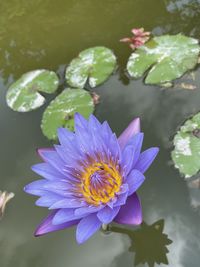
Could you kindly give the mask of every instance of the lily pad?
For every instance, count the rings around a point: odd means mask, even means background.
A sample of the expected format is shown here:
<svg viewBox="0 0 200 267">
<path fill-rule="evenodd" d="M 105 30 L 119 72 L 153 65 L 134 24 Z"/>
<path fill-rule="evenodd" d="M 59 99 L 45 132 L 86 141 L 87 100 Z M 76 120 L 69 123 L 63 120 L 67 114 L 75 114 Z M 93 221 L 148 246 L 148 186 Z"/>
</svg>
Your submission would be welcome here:
<svg viewBox="0 0 200 267">
<path fill-rule="evenodd" d="M 57 137 L 57 129 L 60 127 L 65 127 L 73 131 L 74 129 L 74 115 L 77 111 L 86 118 L 88 118 L 90 114 L 94 112 L 94 105 L 93 100 L 90 94 L 86 91 L 82 89 L 73 89 L 70 88 L 66 89 L 52 101 L 46 109 L 43 114 L 41 126 L 43 133 L 47 138 L 55 140 Z"/>
<path fill-rule="evenodd" d="M 127 66 L 127 70 L 130 76 L 134 78 L 140 78 L 147 70 L 147 75 L 144 83 L 151 84 L 159 84 L 171 81 L 182 76 L 185 72 L 194 68 L 198 62 L 198 56 L 200 51 L 200 47 L 196 39 L 184 36 L 184 35 L 179 34 L 177 35 L 165 35 L 158 37 L 154 37 L 148 42 L 144 45 L 140 47 L 132 53 L 128 61 Z"/>
<path fill-rule="evenodd" d="M 192 176 L 196 174 L 200 171 L 200 112 L 194 116 L 190 119 L 186 121 L 177 133 L 174 138 L 173 142 L 175 147 L 172 153 L 172 158 L 176 168 L 178 168 L 181 173 L 184 174 L 186 178 Z"/>
<path fill-rule="evenodd" d="M 27 112 L 35 109 L 43 105 L 45 101 L 45 99 L 39 92 L 49 93 L 53 93 L 57 90 L 59 82 L 58 78 L 55 72 L 43 69 L 39 69 L 41 70 L 36 70 L 23 74 L 20 79 L 19 79 L 10 86 L 7 92 L 6 99 L 8 106 L 12 109 L 19 112 Z"/>
<path fill-rule="evenodd" d="M 80 53 L 77 58 L 73 59 L 69 65 L 66 70 L 66 79 L 68 84 L 72 87 L 79 88 L 83 88 L 88 80 L 90 87 L 94 88 L 107 80 L 110 75 L 112 74 L 116 67 L 116 58 L 112 51 L 105 47 L 94 47 L 85 50 Z"/>
</svg>

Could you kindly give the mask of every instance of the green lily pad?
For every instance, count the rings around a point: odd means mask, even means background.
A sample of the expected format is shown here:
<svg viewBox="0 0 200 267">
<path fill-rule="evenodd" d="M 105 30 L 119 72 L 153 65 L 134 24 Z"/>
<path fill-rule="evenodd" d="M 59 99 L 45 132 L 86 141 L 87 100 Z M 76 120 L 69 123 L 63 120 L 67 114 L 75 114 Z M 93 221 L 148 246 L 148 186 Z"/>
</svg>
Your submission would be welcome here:
<svg viewBox="0 0 200 267">
<path fill-rule="evenodd" d="M 192 176 L 196 174 L 200 171 L 200 111 L 199 113 L 192 117 L 191 119 L 187 120 L 177 133 L 174 138 L 173 142 L 175 147 L 173 151 L 172 152 L 172 158 L 176 168 L 178 168 L 181 173 L 185 175 L 186 178 Z"/>
<path fill-rule="evenodd" d="M 38 92 L 51 93 L 56 91 L 58 87 L 59 81 L 57 76 L 55 72 L 43 69 L 39 70 L 36 70 L 28 72 L 22 75 L 20 79 L 19 79 L 10 86 L 7 92 L 6 99 L 8 106 L 12 109 L 19 112 L 27 112 L 36 109 L 44 104 L 45 98 Z"/>
<path fill-rule="evenodd" d="M 55 140 L 57 137 L 57 129 L 60 127 L 65 127 L 73 131 L 74 129 L 74 115 L 77 111 L 87 119 L 91 113 L 92 114 L 94 110 L 94 105 L 93 100 L 90 94 L 86 91 L 82 89 L 73 89 L 69 88 L 66 89 L 52 101 L 46 109 L 43 114 L 41 125 L 42 130 L 44 135 L 51 140 Z"/>
<path fill-rule="evenodd" d="M 200 47 L 196 39 L 184 36 L 184 35 L 179 34 L 177 35 L 164 35 L 159 37 L 155 37 L 132 53 L 128 61 L 127 66 L 127 70 L 130 76 L 134 78 L 140 78 L 147 71 L 145 83 L 150 84 L 159 84 L 171 81 L 182 76 L 185 72 L 194 68 L 198 62 L 198 56 L 200 51 Z"/>
<path fill-rule="evenodd" d="M 73 87 L 78 88 L 83 88 L 88 80 L 90 87 L 94 88 L 107 80 L 110 75 L 112 74 L 116 67 L 116 58 L 112 51 L 105 47 L 94 47 L 85 50 L 80 53 L 77 58 L 73 59 L 69 65 L 66 70 L 66 79 L 68 84 Z"/>
</svg>

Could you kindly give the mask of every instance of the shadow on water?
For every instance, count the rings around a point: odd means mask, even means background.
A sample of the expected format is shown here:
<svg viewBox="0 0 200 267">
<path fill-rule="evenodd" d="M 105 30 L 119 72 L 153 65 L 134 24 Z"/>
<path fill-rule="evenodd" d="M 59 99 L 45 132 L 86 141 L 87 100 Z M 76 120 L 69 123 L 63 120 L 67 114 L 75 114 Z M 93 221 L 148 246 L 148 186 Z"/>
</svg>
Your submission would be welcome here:
<svg viewBox="0 0 200 267">
<path fill-rule="evenodd" d="M 157 221 L 151 225 L 149 225 L 144 222 L 142 223 L 140 228 L 136 230 L 127 229 L 116 226 L 110 226 L 108 230 L 112 232 L 120 233 L 125 234 L 130 238 L 131 244 L 129 251 L 135 253 L 134 260 L 134 266 L 137 266 L 139 264 L 143 264 L 147 263 L 149 267 L 154 267 L 155 263 L 160 264 L 164 264 L 168 265 L 168 260 L 166 255 L 169 251 L 166 246 L 170 245 L 173 241 L 168 238 L 167 234 L 163 233 L 164 227 L 164 220 L 162 219 Z"/>
</svg>

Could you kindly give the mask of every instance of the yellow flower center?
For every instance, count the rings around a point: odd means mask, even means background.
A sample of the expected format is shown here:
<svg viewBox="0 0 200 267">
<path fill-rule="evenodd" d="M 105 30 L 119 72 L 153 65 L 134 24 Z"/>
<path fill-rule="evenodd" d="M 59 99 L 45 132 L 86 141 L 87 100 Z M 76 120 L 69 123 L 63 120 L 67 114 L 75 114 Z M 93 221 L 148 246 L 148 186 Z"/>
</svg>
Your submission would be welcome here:
<svg viewBox="0 0 200 267">
<path fill-rule="evenodd" d="M 104 204 L 108 202 L 113 198 L 114 198 L 116 193 L 119 192 L 122 183 L 122 179 L 121 175 L 119 171 L 118 164 L 116 167 L 111 161 L 109 164 L 101 162 L 94 162 L 88 166 L 84 168 L 84 170 L 81 175 L 81 186 L 80 188 L 81 192 L 85 199 L 87 203 L 97 206 L 102 203 Z"/>
</svg>

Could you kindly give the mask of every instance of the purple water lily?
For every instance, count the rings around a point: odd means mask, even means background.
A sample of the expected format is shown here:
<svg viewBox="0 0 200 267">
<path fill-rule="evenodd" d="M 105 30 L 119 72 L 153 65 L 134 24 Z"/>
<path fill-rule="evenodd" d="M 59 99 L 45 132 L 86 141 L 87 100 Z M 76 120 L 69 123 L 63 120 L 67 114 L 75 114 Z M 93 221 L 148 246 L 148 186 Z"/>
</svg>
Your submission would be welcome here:
<svg viewBox="0 0 200 267">
<path fill-rule="evenodd" d="M 113 221 L 121 224 L 134 225 L 139 225 L 142 221 L 142 214 L 140 201 L 135 191 L 141 186 L 145 178 L 143 174 L 152 163 L 158 152 L 158 148 L 150 148 L 141 153 L 141 149 L 143 140 L 143 133 L 140 132 L 140 122 L 139 118 L 132 121 L 118 139 L 111 130 L 107 122 L 101 124 L 92 114 L 87 122 L 80 114 L 75 114 L 75 133 L 71 132 L 63 128 L 58 129 L 58 136 L 60 144 L 48 149 L 39 149 L 38 152 L 44 162 L 32 166 L 32 170 L 44 178 L 33 182 L 25 187 L 26 192 L 40 197 L 36 202 L 37 206 L 47 207 L 52 210 L 48 217 L 43 220 L 36 230 L 35 235 L 39 236 L 54 231 L 63 229 L 77 224 L 76 237 L 78 243 L 82 243 L 92 236 L 104 224 L 108 224 Z"/>
</svg>

